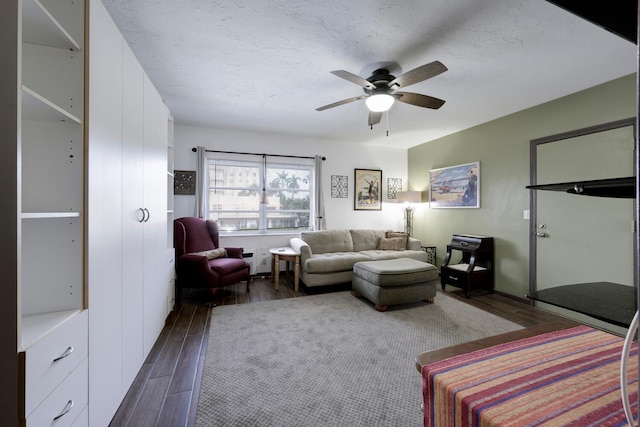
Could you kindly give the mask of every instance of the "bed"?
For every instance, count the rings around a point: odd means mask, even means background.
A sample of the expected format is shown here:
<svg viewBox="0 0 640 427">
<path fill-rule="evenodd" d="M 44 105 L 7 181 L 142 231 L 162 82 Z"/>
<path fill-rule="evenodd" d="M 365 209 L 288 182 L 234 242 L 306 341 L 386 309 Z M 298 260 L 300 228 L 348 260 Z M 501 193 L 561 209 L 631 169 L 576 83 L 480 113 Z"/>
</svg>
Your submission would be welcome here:
<svg viewBox="0 0 640 427">
<path fill-rule="evenodd" d="M 507 426 L 544 425 L 548 426 L 627 425 L 620 397 L 619 372 L 623 338 L 570 321 L 559 321 L 421 354 L 416 359 L 416 365 L 422 376 L 424 426 Z M 637 345 L 631 348 L 630 362 L 627 371 L 629 390 L 637 390 Z M 637 391 L 630 394 L 633 414 L 637 414 Z"/>
</svg>

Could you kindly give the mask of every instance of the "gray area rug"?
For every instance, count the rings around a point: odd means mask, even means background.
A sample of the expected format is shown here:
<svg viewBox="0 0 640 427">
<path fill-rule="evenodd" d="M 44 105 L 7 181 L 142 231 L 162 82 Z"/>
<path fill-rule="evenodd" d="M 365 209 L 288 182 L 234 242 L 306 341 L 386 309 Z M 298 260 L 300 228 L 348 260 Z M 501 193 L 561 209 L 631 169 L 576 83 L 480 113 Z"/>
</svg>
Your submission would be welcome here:
<svg viewBox="0 0 640 427">
<path fill-rule="evenodd" d="M 516 324 L 458 301 L 439 292 L 434 304 L 418 303 L 392 307 L 385 313 L 378 312 L 365 300 L 358 299 L 348 291 L 305 297 L 217 307 L 213 309 L 196 422 L 196 426 L 397 426 L 406 427 L 422 425 L 421 400 L 421 377 L 413 362 L 418 353 L 523 328 Z"/>
</svg>

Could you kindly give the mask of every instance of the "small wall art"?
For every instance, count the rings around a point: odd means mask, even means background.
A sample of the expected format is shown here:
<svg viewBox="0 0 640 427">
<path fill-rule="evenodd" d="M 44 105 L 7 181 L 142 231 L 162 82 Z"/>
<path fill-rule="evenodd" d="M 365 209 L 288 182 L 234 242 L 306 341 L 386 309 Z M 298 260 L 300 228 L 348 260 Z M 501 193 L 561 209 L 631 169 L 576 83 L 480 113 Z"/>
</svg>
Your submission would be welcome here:
<svg viewBox="0 0 640 427">
<path fill-rule="evenodd" d="M 362 169 L 355 169 L 354 206 L 354 210 L 381 210 L 382 204 L 382 193 L 381 189 L 382 175 L 382 170 Z"/>
<path fill-rule="evenodd" d="M 174 195 L 195 195 L 196 175 L 196 171 L 192 171 L 174 170 Z"/>
<path fill-rule="evenodd" d="M 331 175 L 331 198 L 348 198 L 348 176 L 338 175 Z"/>
<path fill-rule="evenodd" d="M 465 164 L 430 170 L 429 174 L 430 190 L 430 208 L 480 208 L 480 167 L 479 162 Z"/>
<path fill-rule="evenodd" d="M 397 199 L 397 192 L 403 191 L 402 190 L 402 179 L 400 178 L 388 178 L 387 181 L 387 198 L 389 199 L 393 199 L 393 200 Z"/>
</svg>

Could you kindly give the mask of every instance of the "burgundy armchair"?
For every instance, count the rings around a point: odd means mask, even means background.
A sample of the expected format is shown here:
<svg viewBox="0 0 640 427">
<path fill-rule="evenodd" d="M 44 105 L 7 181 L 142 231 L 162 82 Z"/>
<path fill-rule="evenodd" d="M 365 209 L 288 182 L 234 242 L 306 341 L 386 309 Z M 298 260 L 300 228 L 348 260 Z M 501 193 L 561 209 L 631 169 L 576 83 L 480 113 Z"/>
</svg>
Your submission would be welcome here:
<svg viewBox="0 0 640 427">
<path fill-rule="evenodd" d="M 183 288 L 209 288 L 214 293 L 218 288 L 234 284 L 240 281 L 246 281 L 248 292 L 251 278 L 250 273 L 250 265 L 243 258 L 243 248 L 237 247 L 220 248 L 217 222 L 194 217 L 184 217 L 174 220 L 174 242 L 176 261 L 176 299 L 179 300 Z"/>
</svg>

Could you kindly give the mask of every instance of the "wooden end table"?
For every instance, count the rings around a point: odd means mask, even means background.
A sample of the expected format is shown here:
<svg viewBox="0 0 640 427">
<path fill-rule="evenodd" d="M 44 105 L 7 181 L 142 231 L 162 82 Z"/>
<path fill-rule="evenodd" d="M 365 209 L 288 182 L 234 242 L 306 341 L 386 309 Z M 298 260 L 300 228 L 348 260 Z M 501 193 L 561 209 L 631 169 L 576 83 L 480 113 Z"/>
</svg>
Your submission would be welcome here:
<svg viewBox="0 0 640 427">
<path fill-rule="evenodd" d="M 268 251 L 272 254 L 271 267 L 271 271 L 272 281 L 274 281 L 274 288 L 277 292 L 279 289 L 279 261 L 286 261 L 286 273 L 289 274 L 289 263 L 294 261 L 294 289 L 297 293 L 299 289 L 300 259 L 300 254 L 290 247 L 281 247 L 277 248 L 273 248 Z"/>
</svg>

